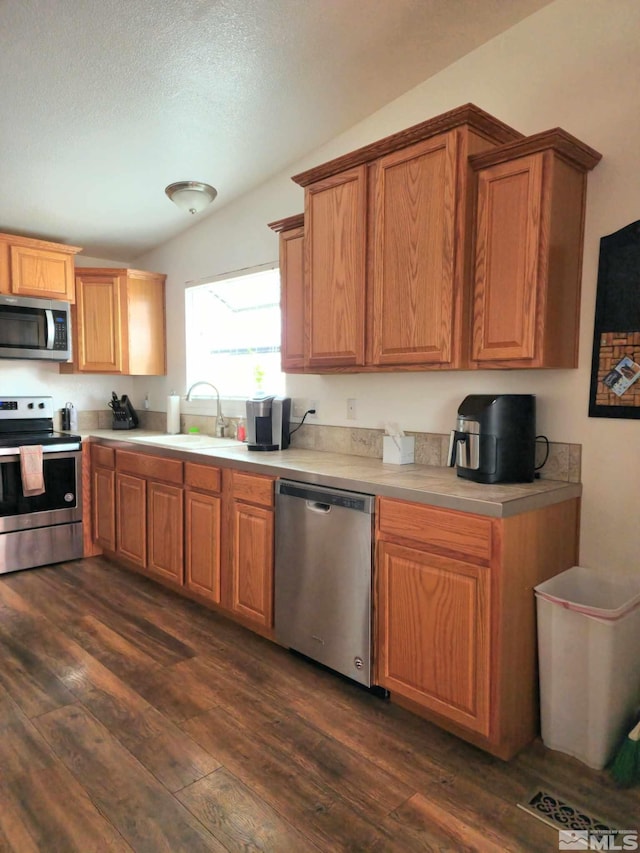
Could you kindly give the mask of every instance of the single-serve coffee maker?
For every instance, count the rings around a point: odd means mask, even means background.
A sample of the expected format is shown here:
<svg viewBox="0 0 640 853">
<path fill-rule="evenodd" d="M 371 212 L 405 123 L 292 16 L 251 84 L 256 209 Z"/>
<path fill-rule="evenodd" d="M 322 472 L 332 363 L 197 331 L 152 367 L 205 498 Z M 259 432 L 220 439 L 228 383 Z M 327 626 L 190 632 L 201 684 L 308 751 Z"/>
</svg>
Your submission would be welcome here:
<svg viewBox="0 0 640 853">
<path fill-rule="evenodd" d="M 288 449 L 289 444 L 291 398 L 272 396 L 256 396 L 246 401 L 247 445 L 249 451 L 272 451 Z"/>
<path fill-rule="evenodd" d="M 535 396 L 522 394 L 501 394 L 497 395 L 468 395 L 458 408 L 456 429 L 451 431 L 448 466 L 457 466 L 457 476 L 481 483 L 531 482 L 534 478 L 536 433 L 535 418 Z"/>
</svg>

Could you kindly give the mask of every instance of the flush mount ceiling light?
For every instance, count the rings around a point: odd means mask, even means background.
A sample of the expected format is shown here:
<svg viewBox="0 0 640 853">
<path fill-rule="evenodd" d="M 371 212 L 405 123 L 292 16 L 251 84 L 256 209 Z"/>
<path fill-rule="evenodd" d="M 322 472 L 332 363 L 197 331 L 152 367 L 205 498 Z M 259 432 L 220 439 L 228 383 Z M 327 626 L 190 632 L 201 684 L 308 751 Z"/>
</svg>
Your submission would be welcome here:
<svg viewBox="0 0 640 853">
<path fill-rule="evenodd" d="M 193 181 L 183 181 L 174 183 L 166 187 L 165 192 L 170 199 L 180 208 L 193 214 L 199 213 L 207 207 L 217 197 L 217 190 L 213 187 L 205 183 Z"/>
</svg>

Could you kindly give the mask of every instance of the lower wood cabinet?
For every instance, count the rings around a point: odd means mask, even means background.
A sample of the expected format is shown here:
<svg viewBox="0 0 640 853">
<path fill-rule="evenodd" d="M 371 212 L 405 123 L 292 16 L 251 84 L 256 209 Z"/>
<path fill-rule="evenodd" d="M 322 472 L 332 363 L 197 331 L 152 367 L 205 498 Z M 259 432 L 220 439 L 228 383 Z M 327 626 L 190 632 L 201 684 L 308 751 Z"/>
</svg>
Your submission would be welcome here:
<svg viewBox="0 0 640 853">
<path fill-rule="evenodd" d="M 178 460 L 118 449 L 115 453 L 116 477 L 116 554 L 157 577 L 181 584 L 183 579 L 183 510 L 182 501 L 183 463 Z"/>
<path fill-rule="evenodd" d="M 501 758 L 509 758 L 536 736 L 538 722 L 537 653 L 534 586 L 577 563 L 579 498 L 508 518 L 491 518 L 381 497 L 378 502 L 376 582 L 377 604 L 375 622 L 377 683 L 391 691 L 391 699 L 428 718 Z"/>
<path fill-rule="evenodd" d="M 147 510 L 148 570 L 179 584 L 183 583 L 183 489 L 178 486 L 150 481 L 147 488 Z"/>
<path fill-rule="evenodd" d="M 94 543 L 132 567 L 223 609 L 242 623 L 266 635 L 271 636 L 273 624 L 274 523 L 274 478 L 203 464 L 95 444 L 91 448 L 92 524 Z"/>
<path fill-rule="evenodd" d="M 231 562 L 227 603 L 231 612 L 260 628 L 269 629 L 273 628 L 274 526 L 274 478 L 235 471 L 230 471 L 226 473 L 226 492 L 231 495 L 229 510 L 229 526 Z"/>
<path fill-rule="evenodd" d="M 89 459 L 91 468 L 88 480 L 90 484 L 91 530 L 94 542 L 99 546 L 109 551 L 115 551 L 116 547 L 115 486 L 115 454 L 114 449 L 91 443 L 89 453 L 84 453 L 83 447 L 83 467 Z M 87 546 L 85 542 L 85 555 L 87 555 Z"/>
<path fill-rule="evenodd" d="M 147 562 L 147 542 L 146 499 L 147 485 L 146 480 L 139 477 L 117 472 L 116 477 L 116 553 L 142 568 L 146 568 Z"/>
<path fill-rule="evenodd" d="M 380 607 L 378 639 L 379 679 L 385 687 L 486 736 L 489 732 L 490 646 L 490 569 L 382 541 L 378 556 Z"/>
<path fill-rule="evenodd" d="M 186 588 L 216 604 L 221 604 L 221 549 L 222 517 L 221 478 L 219 469 L 187 462 L 185 466 L 185 577 L 184 582 Z"/>
</svg>

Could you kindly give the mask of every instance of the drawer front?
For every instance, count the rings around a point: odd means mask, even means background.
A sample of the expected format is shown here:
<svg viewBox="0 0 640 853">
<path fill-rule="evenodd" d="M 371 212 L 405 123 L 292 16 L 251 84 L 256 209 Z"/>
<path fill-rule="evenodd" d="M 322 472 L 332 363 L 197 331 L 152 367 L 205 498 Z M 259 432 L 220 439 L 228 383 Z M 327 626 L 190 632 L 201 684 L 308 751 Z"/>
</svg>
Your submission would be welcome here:
<svg viewBox="0 0 640 853">
<path fill-rule="evenodd" d="M 120 450 L 116 453 L 116 466 L 118 471 L 125 472 L 143 477 L 176 484 L 183 484 L 183 463 L 178 460 Z"/>
<path fill-rule="evenodd" d="M 91 443 L 91 459 L 93 465 L 106 468 L 115 468 L 115 452 L 114 448 L 102 446 L 102 445 Z"/>
<path fill-rule="evenodd" d="M 274 503 L 274 478 L 258 475 L 248 474 L 237 471 L 232 471 L 233 495 L 234 499 L 267 507 L 272 507 Z"/>
<path fill-rule="evenodd" d="M 486 561 L 491 560 L 492 524 L 490 519 L 466 513 L 439 509 L 419 504 L 386 498 L 381 498 L 379 502 L 379 531 L 383 536 L 398 537 L 411 540 L 422 545 L 444 551 L 452 551 Z"/>
<path fill-rule="evenodd" d="M 221 492 L 221 473 L 219 468 L 215 467 L 202 465 L 189 462 L 184 462 L 184 482 L 186 486 L 206 491 L 217 492 Z"/>
</svg>

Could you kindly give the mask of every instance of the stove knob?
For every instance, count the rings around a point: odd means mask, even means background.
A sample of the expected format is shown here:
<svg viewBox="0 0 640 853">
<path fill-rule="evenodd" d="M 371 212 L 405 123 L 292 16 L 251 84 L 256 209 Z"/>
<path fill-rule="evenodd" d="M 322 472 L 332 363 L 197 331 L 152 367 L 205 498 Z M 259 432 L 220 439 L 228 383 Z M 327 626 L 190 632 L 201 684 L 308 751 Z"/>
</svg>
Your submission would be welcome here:
<svg viewBox="0 0 640 853">
<path fill-rule="evenodd" d="M 45 404 L 42 402 L 41 401 L 38 405 L 39 410 L 40 409 L 44 409 L 45 408 Z"/>
<path fill-rule="evenodd" d="M 28 409 L 32 409 L 34 408 L 34 404 L 31 402 L 29 402 L 27 407 Z"/>
</svg>

